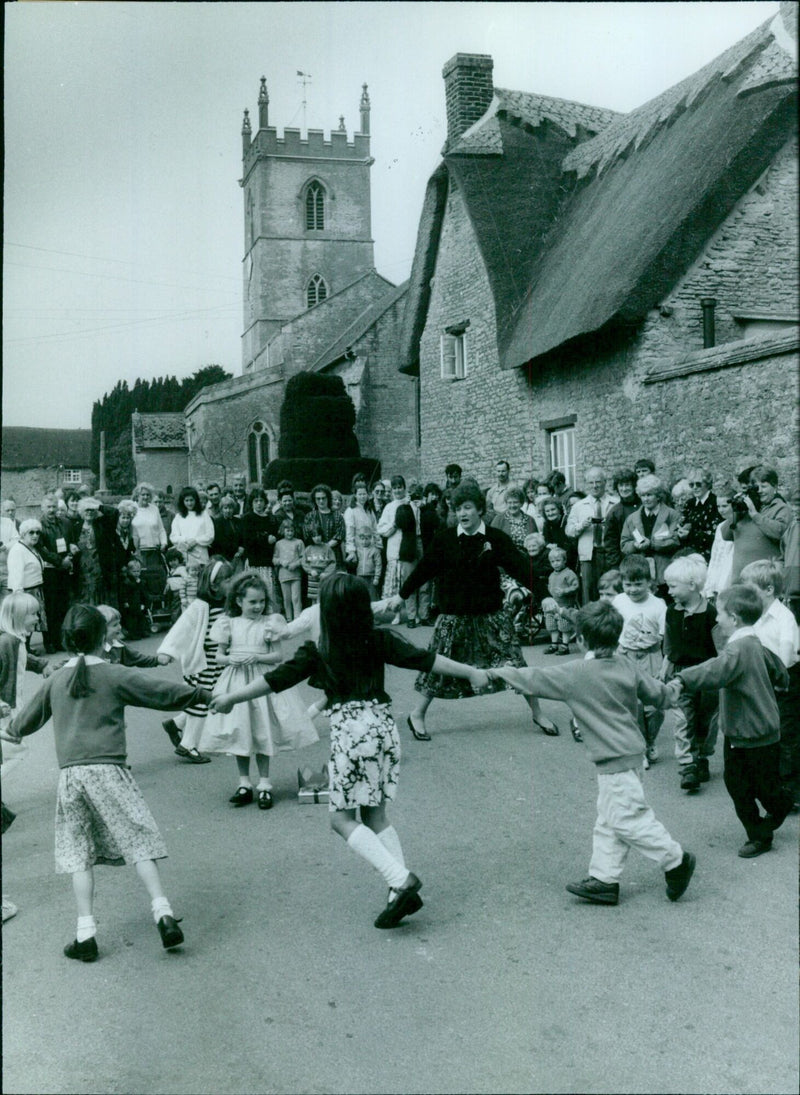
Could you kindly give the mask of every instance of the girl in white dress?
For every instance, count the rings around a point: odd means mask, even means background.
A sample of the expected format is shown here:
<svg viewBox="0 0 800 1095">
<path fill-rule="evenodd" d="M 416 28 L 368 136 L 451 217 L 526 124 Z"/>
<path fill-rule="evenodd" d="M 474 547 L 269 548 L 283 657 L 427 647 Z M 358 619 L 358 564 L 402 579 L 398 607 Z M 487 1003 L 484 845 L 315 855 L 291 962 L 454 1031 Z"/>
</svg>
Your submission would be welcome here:
<svg viewBox="0 0 800 1095">
<path fill-rule="evenodd" d="M 202 752 L 232 754 L 236 759 L 239 781 L 238 790 L 229 800 L 238 808 L 254 802 L 254 792 L 250 777 L 250 759 L 255 757 L 259 777 L 256 793 L 259 809 L 268 810 L 273 806 L 272 787 L 269 777 L 270 757 L 280 750 L 303 747 L 317 741 L 318 735 L 298 690 L 294 688 L 280 695 L 259 697 L 238 706 L 228 714 L 209 712 L 200 745 Z M 261 679 L 266 667 L 279 664 L 285 657 L 279 644 L 271 641 L 272 628 L 283 630 L 285 619 L 278 615 L 264 615 L 268 605 L 267 587 L 262 578 L 253 571 L 245 571 L 232 582 L 229 588 L 225 613 L 213 625 L 209 637 L 217 644 L 216 663 L 224 667 L 214 690 L 215 695 L 237 690 Z"/>
</svg>

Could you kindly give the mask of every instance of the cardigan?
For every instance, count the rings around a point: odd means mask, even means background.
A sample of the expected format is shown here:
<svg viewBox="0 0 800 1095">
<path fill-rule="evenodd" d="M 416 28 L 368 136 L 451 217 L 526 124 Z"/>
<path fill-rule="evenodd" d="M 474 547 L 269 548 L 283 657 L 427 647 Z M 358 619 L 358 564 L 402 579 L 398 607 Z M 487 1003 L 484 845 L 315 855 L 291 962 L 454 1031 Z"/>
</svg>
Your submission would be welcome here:
<svg viewBox="0 0 800 1095">
<path fill-rule="evenodd" d="M 664 573 L 679 544 L 676 530 L 680 522 L 680 516 L 677 511 L 661 503 L 655 512 L 655 517 L 649 546 L 642 551 L 636 533 L 641 537 L 645 536 L 643 521 L 644 506 L 638 509 L 628 516 L 624 523 L 620 541 L 620 545 L 623 556 L 634 553 L 643 555 L 653 560 L 654 578 L 660 584 L 664 579 Z"/>
<path fill-rule="evenodd" d="M 19 654 L 22 641 L 15 636 L 7 632 L 0 632 L 0 699 L 12 708 L 16 706 L 17 671 Z M 41 674 L 48 665 L 47 661 L 27 652 L 26 670 Z"/>
<path fill-rule="evenodd" d="M 336 679 L 313 642 L 306 642 L 297 651 L 293 657 L 263 676 L 273 692 L 280 692 L 308 679 L 310 685 L 325 692 L 328 704 L 343 703 L 358 701 L 385 703 L 391 702 L 384 688 L 384 667 L 386 663 L 427 673 L 432 669 L 436 656 L 435 652 L 421 649 L 390 630 L 375 629 L 373 633 L 375 644 L 375 663 L 364 687 L 360 691 Z"/>
<path fill-rule="evenodd" d="M 208 704 L 212 700 L 209 690 L 157 677 L 144 671 L 111 664 L 93 656 L 85 656 L 90 693 L 83 697 L 73 697 L 68 693 L 72 676 L 70 662 L 47 680 L 40 690 L 13 721 L 10 732 L 14 737 L 27 736 L 37 731 L 52 717 L 57 759 L 60 768 L 88 764 L 113 764 L 125 766 L 127 758 L 124 713 L 125 706 L 135 706 L 167 711 L 185 708 L 197 703 Z"/>
<path fill-rule="evenodd" d="M 479 615 L 495 613 L 502 608 L 503 595 L 500 583 L 500 568 L 527 588 L 532 590 L 536 579 L 530 559 L 516 548 L 510 538 L 501 530 L 488 526 L 483 534 L 459 535 L 457 527 L 449 527 L 436 532 L 430 547 L 401 587 L 399 594 L 404 600 L 432 578 L 438 579 L 437 595 L 440 612 L 449 615 Z"/>
<path fill-rule="evenodd" d="M 721 654 L 698 665 L 680 670 L 678 677 L 689 695 L 699 691 L 719 691 L 719 729 L 734 747 L 751 748 L 773 744 L 780 740 L 780 717 L 773 686 L 785 689 L 788 684 L 788 675 L 778 656 L 764 648 L 751 627 L 743 627 L 734 632 Z"/>
</svg>

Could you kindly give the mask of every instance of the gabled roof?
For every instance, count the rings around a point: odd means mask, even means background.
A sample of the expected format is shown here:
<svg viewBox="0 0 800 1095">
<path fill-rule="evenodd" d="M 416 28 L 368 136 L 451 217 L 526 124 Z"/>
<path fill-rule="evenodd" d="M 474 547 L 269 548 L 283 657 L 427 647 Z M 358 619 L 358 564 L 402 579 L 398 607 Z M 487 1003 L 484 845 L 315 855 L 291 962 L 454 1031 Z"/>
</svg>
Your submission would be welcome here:
<svg viewBox="0 0 800 1095">
<path fill-rule="evenodd" d="M 15 427 L 7 427 L 2 429 L 2 468 L 10 469 L 62 466 L 72 468 L 86 468 L 90 466 L 91 430 L 76 430 Z"/>
<path fill-rule="evenodd" d="M 184 412 L 142 413 L 135 412 L 131 415 L 134 449 L 138 452 L 144 449 L 187 449 L 187 442 Z"/>
<path fill-rule="evenodd" d="M 566 156 L 564 166 L 576 181 L 574 194 L 565 205 L 532 270 L 529 291 L 511 322 L 497 333 L 502 367 L 518 367 L 579 338 L 639 321 L 676 283 L 741 196 L 752 186 L 797 127 L 796 79 L 776 78 L 774 62 L 764 69 L 764 54 L 776 43 L 770 20 L 696 74 L 613 124 Z"/>
<path fill-rule="evenodd" d="M 366 334 L 389 308 L 404 297 L 408 290 L 408 282 L 405 282 L 371 304 L 332 342 L 310 367 L 311 372 L 321 371 L 342 358 L 353 345 Z"/>
</svg>

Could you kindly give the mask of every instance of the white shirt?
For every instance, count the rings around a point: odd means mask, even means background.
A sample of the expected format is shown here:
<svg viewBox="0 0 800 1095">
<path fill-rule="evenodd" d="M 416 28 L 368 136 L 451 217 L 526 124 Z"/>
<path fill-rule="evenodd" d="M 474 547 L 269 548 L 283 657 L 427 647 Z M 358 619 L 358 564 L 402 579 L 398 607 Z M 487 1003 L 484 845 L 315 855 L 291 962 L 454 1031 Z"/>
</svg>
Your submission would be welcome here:
<svg viewBox="0 0 800 1095">
<path fill-rule="evenodd" d="M 578 552 L 580 561 L 590 561 L 593 555 L 594 543 L 594 525 L 592 521 L 596 513 L 596 505 L 600 502 L 600 516 L 604 520 L 609 511 L 619 500 L 615 495 L 604 493 L 599 499 L 592 495 L 578 500 L 573 506 L 567 519 L 565 530 L 567 537 L 578 537 Z"/>
<path fill-rule="evenodd" d="M 398 561 L 403 532 L 395 528 L 395 520 L 397 508 L 402 505 L 410 504 L 410 498 L 406 495 L 398 500 L 393 499 L 386 504 L 377 525 L 377 533 L 386 538 L 386 555 L 387 561 Z"/>
<path fill-rule="evenodd" d="M 140 549 L 149 550 L 167 547 L 167 537 L 159 510 L 153 502 L 145 506 L 139 505 L 137 511 L 132 520 L 132 527 L 138 535 Z"/>
<path fill-rule="evenodd" d="M 482 520 L 476 530 L 472 533 L 467 533 L 466 531 L 460 523 L 456 527 L 457 536 L 471 536 L 481 534 L 486 535 L 486 526 Z"/>
<path fill-rule="evenodd" d="M 658 643 L 665 631 L 666 603 L 661 599 L 650 593 L 644 602 L 633 601 L 626 593 L 619 593 L 613 600 L 612 605 L 623 616 L 624 624 L 619 643 L 621 648 L 636 650 L 649 649 Z"/>
<path fill-rule="evenodd" d="M 765 611 L 752 628 L 764 647 L 780 658 L 787 670 L 798 662 L 798 649 L 800 645 L 800 631 L 793 614 L 786 606 L 776 599 Z"/>
</svg>

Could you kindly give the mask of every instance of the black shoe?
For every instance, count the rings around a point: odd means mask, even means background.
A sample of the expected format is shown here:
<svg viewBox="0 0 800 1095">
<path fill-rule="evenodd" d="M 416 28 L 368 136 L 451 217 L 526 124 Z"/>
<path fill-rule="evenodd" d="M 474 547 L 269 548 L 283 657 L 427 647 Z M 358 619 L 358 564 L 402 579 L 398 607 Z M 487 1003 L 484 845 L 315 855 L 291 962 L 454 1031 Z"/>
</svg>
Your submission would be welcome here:
<svg viewBox="0 0 800 1095">
<path fill-rule="evenodd" d="M 772 837 L 767 840 L 751 840 L 745 843 L 738 851 L 739 857 L 746 858 L 753 858 L 761 855 L 770 850 L 772 846 Z"/>
<path fill-rule="evenodd" d="M 181 732 L 177 725 L 173 719 L 167 719 L 162 724 L 163 728 L 169 737 L 171 742 L 176 749 L 181 746 Z"/>
<path fill-rule="evenodd" d="M 94 962 L 98 957 L 98 950 L 95 936 L 80 942 L 76 940 L 64 947 L 63 952 L 66 957 L 86 962 Z"/>
<path fill-rule="evenodd" d="M 416 628 L 418 625 L 416 619 L 408 619 L 406 626 L 410 629 Z"/>
<path fill-rule="evenodd" d="M 205 764 L 210 763 L 210 758 L 198 752 L 197 748 L 187 749 L 179 744 L 174 751 L 180 757 L 187 760 L 191 763 L 196 764 Z"/>
<path fill-rule="evenodd" d="M 667 896 L 672 901 L 676 901 L 682 896 L 689 884 L 696 865 L 696 857 L 688 852 L 684 852 L 681 863 L 676 867 L 665 872 Z"/>
<path fill-rule="evenodd" d="M 701 757 L 696 761 L 695 765 L 700 783 L 709 782 L 710 778 L 709 761 L 707 757 Z"/>
<path fill-rule="evenodd" d="M 252 787 L 239 787 L 236 793 L 227 800 L 232 803 L 237 807 L 241 807 L 250 804 L 254 801 L 254 796 Z"/>
<path fill-rule="evenodd" d="M 410 716 L 407 716 L 407 722 L 408 726 L 415 740 L 420 741 L 431 741 L 431 736 L 424 730 L 418 731 L 415 727 Z"/>
<path fill-rule="evenodd" d="M 533 722 L 534 726 L 541 730 L 546 736 L 560 736 L 560 731 L 557 725 L 553 723 L 549 725 L 543 723 L 535 718 L 533 718 Z"/>
<path fill-rule="evenodd" d="M 164 949 L 171 949 L 180 945 L 184 942 L 184 936 L 182 931 L 178 926 L 181 918 L 175 919 L 174 917 L 165 915 L 160 918 L 157 924 L 157 927 Z"/>
<path fill-rule="evenodd" d="M 389 901 L 386 907 L 375 920 L 374 927 L 382 929 L 388 929 L 396 927 L 405 916 L 413 914 L 421 906 L 421 902 L 417 904 L 419 890 L 422 883 L 416 875 L 410 872 L 407 884 L 403 889 L 397 891 L 394 899 Z"/>
<path fill-rule="evenodd" d="M 271 791 L 266 789 L 261 789 L 257 795 L 259 809 L 268 810 L 273 807 L 273 797 Z"/>
<path fill-rule="evenodd" d="M 612 905 L 617 905 L 619 898 L 619 883 L 607 884 L 591 876 L 578 883 L 567 884 L 566 890 L 593 903 Z"/>
<path fill-rule="evenodd" d="M 681 778 L 680 785 L 681 789 L 691 792 L 697 792 L 700 788 L 701 782 L 698 770 L 693 764 L 689 764 L 681 769 Z"/>
</svg>

